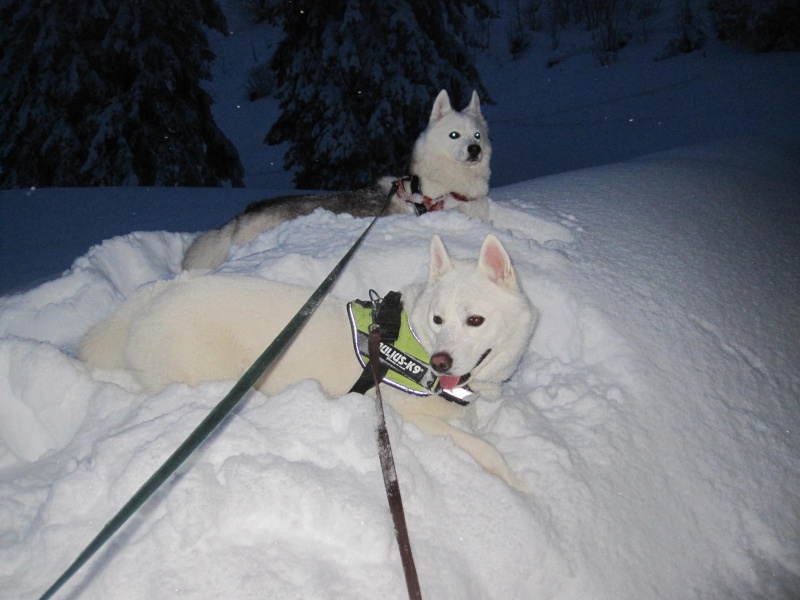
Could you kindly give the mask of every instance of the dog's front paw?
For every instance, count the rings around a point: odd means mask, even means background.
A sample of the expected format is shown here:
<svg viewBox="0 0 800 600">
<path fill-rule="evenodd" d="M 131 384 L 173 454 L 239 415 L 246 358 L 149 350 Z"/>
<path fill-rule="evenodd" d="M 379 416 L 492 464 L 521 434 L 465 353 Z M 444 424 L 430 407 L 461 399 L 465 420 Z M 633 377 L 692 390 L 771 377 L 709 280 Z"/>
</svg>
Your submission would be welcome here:
<svg viewBox="0 0 800 600">
<path fill-rule="evenodd" d="M 485 196 L 464 202 L 459 203 L 458 209 L 469 217 L 476 218 L 488 223 L 491 221 L 490 216 L 491 208 L 489 198 Z"/>
<path fill-rule="evenodd" d="M 469 387 L 479 394 L 482 399 L 494 402 L 500 399 L 501 395 L 501 388 L 500 384 L 491 382 L 477 382 L 469 384 Z"/>
<path fill-rule="evenodd" d="M 416 216 L 418 211 L 414 203 L 404 198 L 399 198 L 398 196 L 394 196 L 391 200 L 389 214 L 411 215 Z"/>
</svg>

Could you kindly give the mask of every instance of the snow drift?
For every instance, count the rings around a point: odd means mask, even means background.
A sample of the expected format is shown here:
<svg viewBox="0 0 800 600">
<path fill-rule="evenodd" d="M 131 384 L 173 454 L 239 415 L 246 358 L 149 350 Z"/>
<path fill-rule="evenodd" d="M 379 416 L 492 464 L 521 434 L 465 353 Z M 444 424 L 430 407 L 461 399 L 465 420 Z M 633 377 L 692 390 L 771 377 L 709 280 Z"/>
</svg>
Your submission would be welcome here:
<svg viewBox="0 0 800 600">
<path fill-rule="evenodd" d="M 438 231 L 455 257 L 473 257 L 487 232 L 497 233 L 513 258 L 521 282 L 542 316 L 526 355 L 499 402 L 475 405 L 474 430 L 497 446 L 532 491 L 524 495 L 484 472 L 448 440 L 428 437 L 387 413 L 423 596 L 427 598 L 670 598 L 793 598 L 800 587 L 799 377 L 800 171 L 797 149 L 751 142 L 689 148 L 613 165 L 554 176 L 493 190 L 493 226 L 453 212 L 382 219 L 333 291 L 343 298 L 364 297 L 370 287 L 383 292 L 425 278 L 429 236 Z M 371 403 L 355 394 L 329 400 L 315 381 L 305 381 L 272 398 L 254 393 L 123 530 L 68 585 L 64 598 L 404 598 L 405 586 L 376 458 Z M 177 233 L 137 232 L 96 245 L 62 277 L 21 295 L 0 297 L 0 598 L 29 598 L 39 596 L 226 392 L 232 382 L 209 382 L 194 388 L 175 384 L 152 398 L 139 393 L 124 374 L 92 373 L 73 356 L 80 336 L 145 281 L 174 276 L 189 237 Z M 314 287 L 366 226 L 366 221 L 320 211 L 267 233 L 236 251 L 222 269 Z"/>
</svg>

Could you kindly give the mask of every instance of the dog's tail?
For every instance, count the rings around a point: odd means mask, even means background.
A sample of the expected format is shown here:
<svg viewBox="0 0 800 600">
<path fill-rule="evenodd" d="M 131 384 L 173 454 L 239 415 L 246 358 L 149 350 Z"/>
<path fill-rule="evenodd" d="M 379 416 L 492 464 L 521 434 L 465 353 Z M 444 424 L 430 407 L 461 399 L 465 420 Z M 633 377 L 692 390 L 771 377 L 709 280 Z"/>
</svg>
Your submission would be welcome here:
<svg viewBox="0 0 800 600">
<path fill-rule="evenodd" d="M 181 265 L 184 270 L 201 269 L 213 269 L 221 265 L 227 259 L 231 244 L 231 224 L 229 223 L 221 228 L 208 231 L 197 237 L 187 249 Z"/>
</svg>

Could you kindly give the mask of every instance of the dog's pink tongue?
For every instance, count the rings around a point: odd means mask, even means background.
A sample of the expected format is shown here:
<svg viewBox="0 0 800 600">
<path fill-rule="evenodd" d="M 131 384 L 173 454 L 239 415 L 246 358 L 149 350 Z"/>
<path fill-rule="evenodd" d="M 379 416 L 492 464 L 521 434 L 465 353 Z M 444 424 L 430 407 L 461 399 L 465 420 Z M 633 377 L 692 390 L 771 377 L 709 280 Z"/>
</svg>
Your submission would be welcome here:
<svg viewBox="0 0 800 600">
<path fill-rule="evenodd" d="M 444 389 L 452 389 L 457 387 L 460 380 L 460 376 L 442 375 L 439 379 L 440 386 Z"/>
</svg>

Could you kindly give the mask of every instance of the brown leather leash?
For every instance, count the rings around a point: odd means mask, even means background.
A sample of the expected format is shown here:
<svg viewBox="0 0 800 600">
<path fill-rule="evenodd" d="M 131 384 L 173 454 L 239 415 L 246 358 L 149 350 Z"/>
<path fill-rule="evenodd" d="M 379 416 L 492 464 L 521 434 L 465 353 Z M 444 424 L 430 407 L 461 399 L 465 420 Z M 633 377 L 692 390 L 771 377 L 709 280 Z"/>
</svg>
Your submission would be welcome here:
<svg viewBox="0 0 800 600">
<path fill-rule="evenodd" d="M 378 422 L 376 428 L 376 434 L 385 489 L 393 521 L 406 581 L 408 593 L 411 600 L 422 600 L 422 596 L 413 556 L 403 508 L 402 500 L 383 408 L 383 403 L 380 390 L 380 383 L 386 373 L 386 368 L 381 362 L 381 354 L 380 350 L 381 336 L 380 325 L 375 325 L 369 334 L 368 345 L 370 359 L 369 364 L 373 377 L 375 392 L 375 409 Z"/>
</svg>

